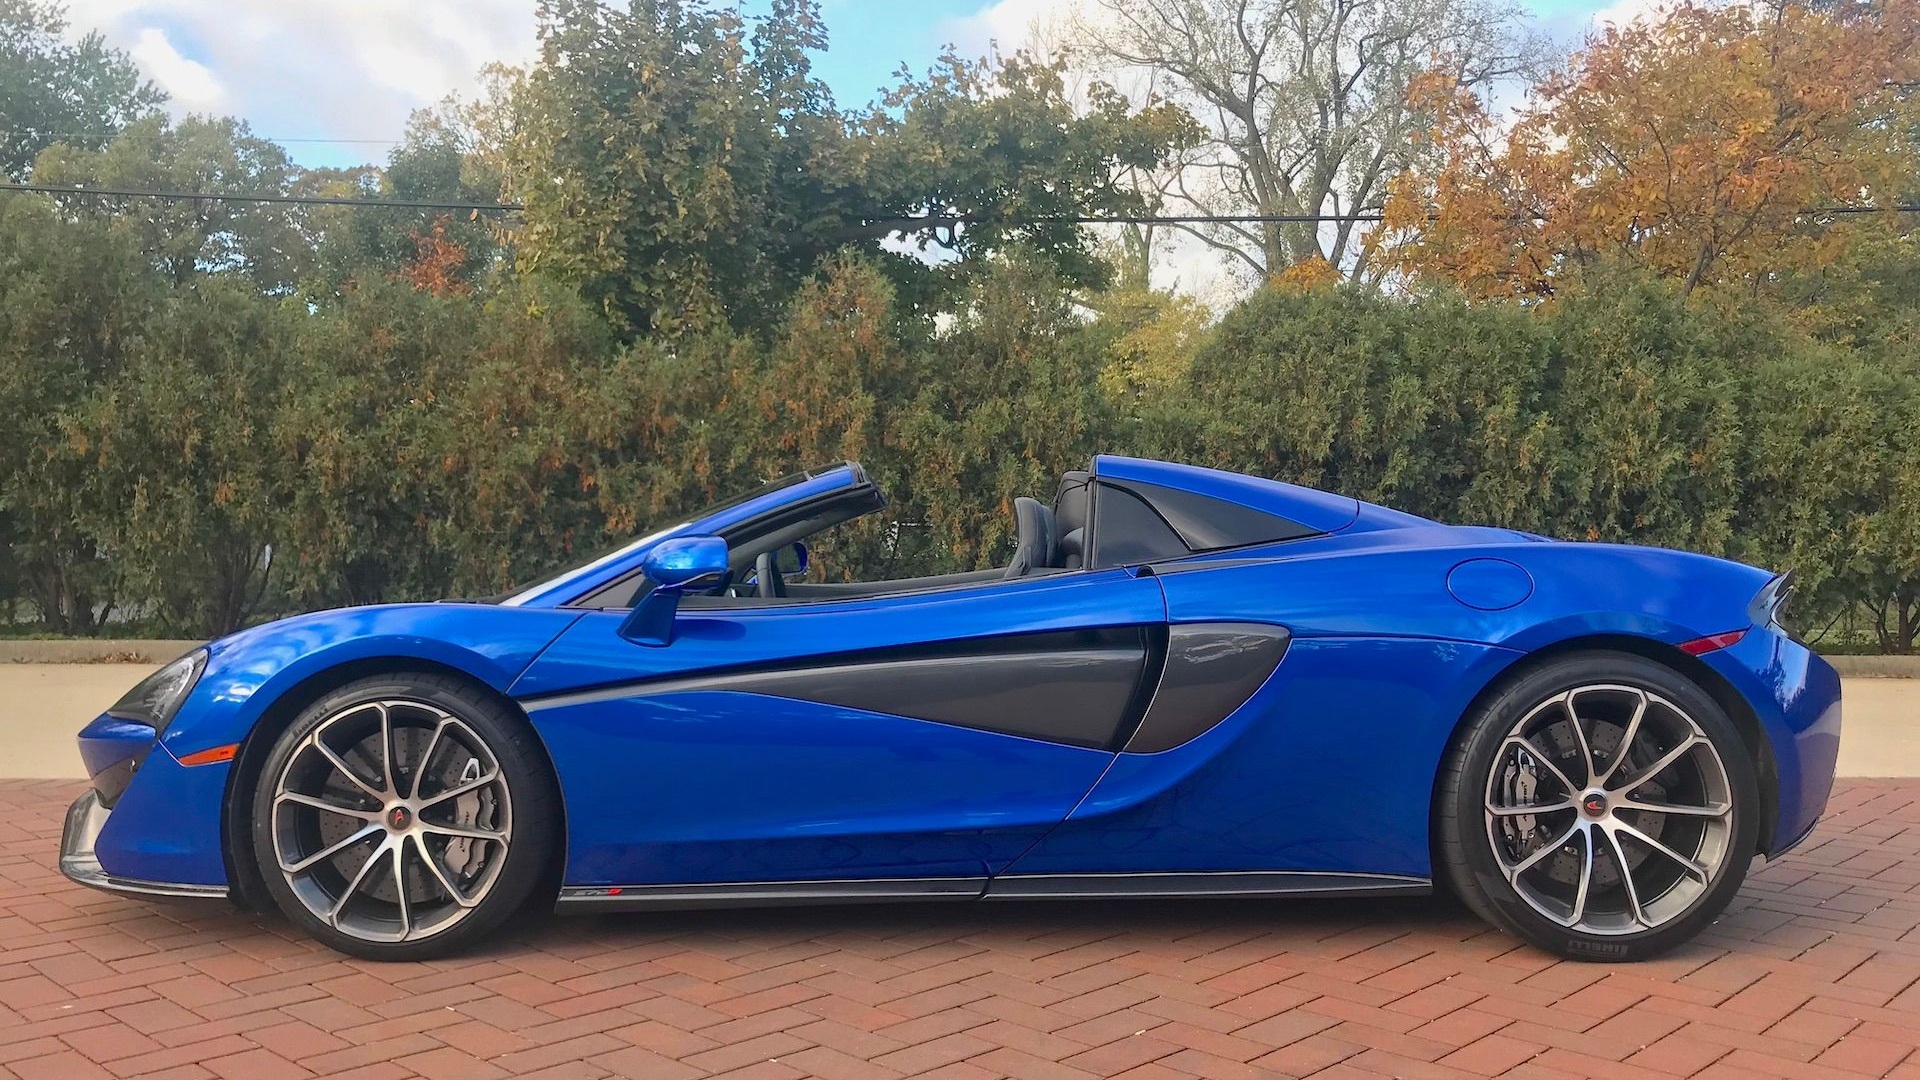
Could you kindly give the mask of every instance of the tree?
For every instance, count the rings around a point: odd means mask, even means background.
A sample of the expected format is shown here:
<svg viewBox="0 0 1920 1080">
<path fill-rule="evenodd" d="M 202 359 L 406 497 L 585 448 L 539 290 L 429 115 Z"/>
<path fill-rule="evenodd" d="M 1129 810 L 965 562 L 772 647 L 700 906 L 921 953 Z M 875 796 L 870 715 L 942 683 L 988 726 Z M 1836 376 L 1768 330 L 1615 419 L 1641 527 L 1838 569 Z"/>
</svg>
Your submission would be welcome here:
<svg viewBox="0 0 1920 1080">
<path fill-rule="evenodd" d="M 1843 1 L 1817 6 L 1682 5 L 1659 19 L 1604 29 L 1560 72 L 1543 81 L 1508 132 L 1450 75 L 1425 87 L 1439 111 L 1434 167 L 1413 169 L 1395 181 L 1383 234 L 1398 268 L 1457 284 L 1475 296 L 1550 296 L 1564 278 L 1603 258 L 1633 258 L 1690 293 L 1704 286 L 1750 293 L 1771 289 L 1780 274 L 1803 274 L 1836 261 L 1859 237 L 1888 228 L 1882 220 L 1824 219 L 1806 208 L 1888 202 L 1909 191 L 1920 170 L 1920 150 L 1911 138 L 1912 87 L 1920 84 L 1920 5 L 1913 0 Z"/>
<path fill-rule="evenodd" d="M 1190 229 L 1258 279 L 1279 273 L 1297 263 L 1319 257 L 1360 279 L 1372 276 L 1369 252 L 1361 244 L 1363 216 L 1376 210 L 1392 176 L 1420 161 L 1419 135 L 1431 117 L 1407 91 L 1437 63 L 1461 86 L 1483 91 L 1536 65 L 1540 45 L 1523 32 L 1524 9 L 1505 0 L 1093 0 L 1093 15 L 1080 20 L 1075 35 L 1096 61 L 1165 76 L 1169 92 L 1204 122 L 1206 151 L 1183 168 L 1176 191 L 1181 200 L 1208 214 L 1331 215 L 1330 226 L 1310 222 L 1220 223 Z"/>
<path fill-rule="evenodd" d="M 1137 215 L 1154 208 L 1147 194 L 1133 182 L 1138 174 L 1155 171 L 1200 135 L 1185 111 L 1161 101 L 1136 109 L 1115 89 L 1098 81 L 1070 94 L 1063 62 L 1045 62 L 1025 53 L 970 62 L 949 51 L 924 78 L 906 78 L 858 123 L 866 195 L 851 211 L 869 220 L 837 233 L 876 249 L 879 238 L 900 229 L 923 250 L 936 247 L 966 262 L 1015 252 L 1022 261 L 1044 260 L 1068 287 L 1101 288 L 1112 282 L 1114 267 L 1091 236 L 1074 218 Z"/>
<path fill-rule="evenodd" d="M 197 192 L 289 194 L 297 170 L 282 146 L 254 136 L 243 120 L 191 117 L 176 124 L 156 115 L 133 124 L 97 151 L 57 143 L 44 152 L 35 167 L 36 178 L 57 184 Z M 311 266 L 311 252 L 296 206 L 215 200 L 141 200 L 131 205 L 110 197 L 74 195 L 62 197 L 74 213 L 108 219 L 129 230 L 171 282 L 180 286 L 205 275 L 243 275 L 264 292 L 287 292 Z"/>
<path fill-rule="evenodd" d="M 543 12 L 541 57 L 518 96 L 520 174 L 525 176 L 526 223 L 518 239 L 523 265 L 572 283 L 628 333 L 676 333 L 724 322 L 728 315 L 779 306 L 767 251 L 783 239 L 764 227 L 765 218 L 787 214 L 768 153 L 778 104 L 756 95 L 764 83 L 737 13 L 712 10 L 698 0 L 635 0 L 623 11 L 588 0 L 555 0 Z M 790 63 L 790 53 L 782 49 L 778 65 Z"/>
<path fill-rule="evenodd" d="M 67 41 L 66 5 L 46 0 L 0 0 L 0 178 L 27 180 L 40 151 L 56 142 L 92 149 L 103 145 L 129 124 L 153 115 L 166 96 L 143 77 L 127 53 L 106 46 L 98 32 L 89 32 L 76 43 Z"/>
<path fill-rule="evenodd" d="M 517 278 L 489 279 L 471 291 L 437 294 L 379 274 L 366 276 L 337 296 L 318 301 L 300 336 L 296 392 L 279 415 L 264 447 L 300 478 L 286 494 L 287 529 L 275 573 L 294 598 L 306 605 L 494 595 L 566 560 L 570 552 L 601 546 L 604 537 L 587 434 L 632 414 L 618 395 L 604 323 L 577 297 L 549 284 Z"/>
<path fill-rule="evenodd" d="M 1131 283 L 1089 296 L 1088 303 L 1100 314 L 1099 331 L 1108 338 L 1108 363 L 1100 378 L 1109 393 L 1121 398 L 1137 397 L 1177 385 L 1186 374 L 1210 327 L 1211 313 L 1205 304 L 1192 297 L 1151 289 Z"/>
<path fill-rule="evenodd" d="M 1050 259 L 1072 281 L 1096 285 L 1111 272 L 1071 217 L 1137 211 L 1144 204 L 1114 178 L 1126 168 L 1159 163 L 1191 128 L 1180 113 L 1161 106 L 1134 111 L 1112 91 L 1096 88 L 1081 111 L 1067 95 L 1059 69 L 1024 57 L 974 62 L 947 55 L 924 79 L 905 77 L 880 105 L 859 115 L 842 114 L 809 67 L 825 40 L 816 0 L 781 0 L 750 29 L 741 16 L 697 0 L 632 0 L 624 11 L 588 0 L 556 0 L 546 12 L 542 58 L 515 89 L 511 133 L 514 160 L 503 170 L 528 209 L 516 239 L 519 265 L 575 285 L 628 335 L 698 333 L 719 325 L 764 333 L 806 281 L 845 246 L 884 259 L 905 303 L 916 311 L 951 298 L 959 280 L 941 261 L 883 252 L 882 241 L 896 234 L 969 260 L 1017 249 Z"/>
<path fill-rule="evenodd" d="M 1024 494 L 1050 500 L 1060 470 L 1084 466 L 1115 428 L 1113 407 L 1100 387 L 1104 341 L 1047 255 L 1011 253 L 963 269 L 964 301 L 950 323 L 936 331 L 900 303 L 886 277 L 868 259 L 835 259 L 797 297 L 769 354 L 770 371 L 750 401 L 748 418 L 767 425 L 755 454 L 797 466 L 856 455 L 889 497 L 888 509 L 828 535 L 820 563 L 826 572 L 852 581 L 900 578 L 1005 565 L 1014 539 L 1013 497 Z"/>
<path fill-rule="evenodd" d="M 291 321 L 304 313 L 263 297 L 238 278 L 209 278 L 171 292 L 132 361 L 70 417 L 71 429 L 83 439 L 90 497 L 79 518 L 100 542 L 127 594 L 142 599 L 162 625 L 188 636 L 218 637 L 239 629 L 260 606 L 280 541 L 288 538 L 283 525 L 287 491 L 296 479 L 269 442 L 288 400 L 294 395 Z"/>
<path fill-rule="evenodd" d="M 396 273 L 441 288 L 466 288 L 512 253 L 502 242 L 500 215 L 412 208 L 314 206 L 300 217 L 315 255 L 316 271 L 306 288 L 333 291 L 363 273 Z M 492 159 L 482 153 L 468 119 L 471 109 L 452 99 L 434 108 L 414 112 L 404 139 L 390 154 L 385 168 L 304 172 L 293 184 L 299 192 L 342 197 L 488 205 L 501 200 L 503 180 Z"/>
<path fill-rule="evenodd" d="M 1530 529 L 1557 528 L 1552 426 L 1539 415 L 1541 391 L 1553 368 L 1552 341 L 1539 321 L 1524 313 L 1437 299 L 1407 305 L 1352 286 L 1298 291 L 1264 288 L 1222 319 L 1183 377 L 1143 402 L 1144 447 L 1149 453 L 1328 489 L 1449 522 L 1495 523 Z"/>
<path fill-rule="evenodd" d="M 106 557 L 94 510 L 103 503 L 100 474 L 91 466 L 91 434 L 78 418 L 139 356 L 163 298 L 162 283 L 128 232 L 96 219 L 71 220 L 46 196 L 0 195 L 0 412 L 8 421 L 0 430 L 0 520 L 13 569 L 47 627 L 66 633 L 93 633 L 120 598 L 120 577 Z"/>
<path fill-rule="evenodd" d="M 1920 383 L 1910 356 L 1904 364 L 1840 349 L 1802 346 L 1756 351 L 1742 402 L 1765 422 L 1751 424 L 1741 467 L 1746 489 L 1736 527 L 1736 558 L 1796 572 L 1790 620 L 1797 633 L 1817 640 L 1864 606 L 1875 642 L 1883 652 L 1910 653 L 1920 639 L 1920 459 L 1912 433 L 1920 419 Z"/>
</svg>

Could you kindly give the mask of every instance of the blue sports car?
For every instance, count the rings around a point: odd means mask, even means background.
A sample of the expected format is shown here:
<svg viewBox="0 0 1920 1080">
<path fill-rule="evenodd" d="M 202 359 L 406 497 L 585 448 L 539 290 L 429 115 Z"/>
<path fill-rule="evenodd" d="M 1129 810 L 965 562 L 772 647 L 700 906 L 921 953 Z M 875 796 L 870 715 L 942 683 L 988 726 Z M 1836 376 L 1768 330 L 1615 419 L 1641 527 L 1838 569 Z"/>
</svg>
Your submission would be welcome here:
<svg viewBox="0 0 1920 1080">
<path fill-rule="evenodd" d="M 1018 545 L 1004 569 L 886 581 L 807 582 L 807 538 L 886 505 L 862 467 L 850 462 L 786 477 L 502 599 L 322 611 L 246 630 L 191 653 L 147 678 L 79 736 L 92 786 L 69 811 L 60 866 L 76 882 L 136 895 L 225 897 L 250 908 L 274 906 L 327 945 L 365 958 L 424 959 L 474 942 L 533 899 L 581 912 L 866 901 L 1418 895 L 1442 885 L 1490 922 L 1564 957 L 1610 961 L 1646 958 L 1686 940 L 1723 910 L 1756 856 L 1779 856 L 1809 833 L 1830 792 L 1841 724 L 1837 673 L 1781 627 L 1788 578 L 1706 556 L 1441 524 L 1322 491 L 1184 465 L 1106 456 L 1063 477 L 1051 502 L 1016 499 Z"/>
</svg>

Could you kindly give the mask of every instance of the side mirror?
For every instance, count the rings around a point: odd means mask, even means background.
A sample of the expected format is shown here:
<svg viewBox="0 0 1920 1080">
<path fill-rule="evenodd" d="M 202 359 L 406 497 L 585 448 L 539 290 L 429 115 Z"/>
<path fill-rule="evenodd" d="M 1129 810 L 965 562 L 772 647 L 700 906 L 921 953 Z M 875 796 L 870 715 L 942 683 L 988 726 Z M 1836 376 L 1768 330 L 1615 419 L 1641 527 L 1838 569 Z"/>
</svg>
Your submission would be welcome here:
<svg viewBox="0 0 1920 1080">
<path fill-rule="evenodd" d="M 777 553 L 777 569 L 782 576 L 791 580 L 805 575 L 810 565 L 810 551 L 804 542 L 796 542 Z"/>
<path fill-rule="evenodd" d="M 642 645 L 662 646 L 671 642 L 673 622 L 680 598 L 685 592 L 715 585 L 724 579 L 729 570 L 729 555 L 726 541 L 714 536 L 673 537 L 656 545 L 642 560 L 641 569 L 653 586 L 637 603 L 618 631 L 623 638 Z"/>
<path fill-rule="evenodd" d="M 722 538 L 711 536 L 669 538 L 655 546 L 642 560 L 641 567 L 648 579 L 658 587 L 692 590 L 717 584 L 729 570 L 729 555 L 727 543 Z"/>
</svg>

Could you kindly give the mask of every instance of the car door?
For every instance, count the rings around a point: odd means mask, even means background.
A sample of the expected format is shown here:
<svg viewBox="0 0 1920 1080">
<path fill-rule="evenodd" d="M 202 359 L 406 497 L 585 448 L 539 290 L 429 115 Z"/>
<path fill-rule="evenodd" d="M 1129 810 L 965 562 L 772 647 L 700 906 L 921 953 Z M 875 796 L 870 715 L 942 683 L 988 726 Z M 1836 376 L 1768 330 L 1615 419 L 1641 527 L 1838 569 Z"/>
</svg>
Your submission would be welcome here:
<svg viewBox="0 0 1920 1080">
<path fill-rule="evenodd" d="M 1056 826 L 1105 771 L 1142 706 L 1148 646 L 1163 630 L 1166 609 L 1157 582 L 1119 569 L 1062 573 L 856 600 L 751 602 L 680 609 L 669 644 L 650 648 L 618 636 L 624 612 L 585 613 L 514 685 L 555 763 L 567 806 L 567 897 L 690 899 L 706 904 L 768 891 L 790 900 L 795 890 L 833 896 L 977 893 L 989 878 Z"/>
</svg>

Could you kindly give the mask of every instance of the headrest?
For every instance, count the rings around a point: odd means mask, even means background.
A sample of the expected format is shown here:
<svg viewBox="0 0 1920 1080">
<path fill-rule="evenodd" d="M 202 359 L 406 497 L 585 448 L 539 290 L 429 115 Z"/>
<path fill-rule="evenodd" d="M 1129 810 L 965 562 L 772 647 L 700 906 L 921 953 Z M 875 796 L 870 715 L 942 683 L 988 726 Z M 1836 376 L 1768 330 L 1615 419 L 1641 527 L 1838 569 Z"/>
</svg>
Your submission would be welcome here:
<svg viewBox="0 0 1920 1080">
<path fill-rule="evenodd" d="M 1022 576 L 1033 570 L 1051 566 L 1055 535 L 1054 514 L 1050 509 L 1031 498 L 1020 497 L 1015 499 L 1014 504 L 1018 542 L 1015 554 L 1005 576 L 1009 578 Z"/>
</svg>

